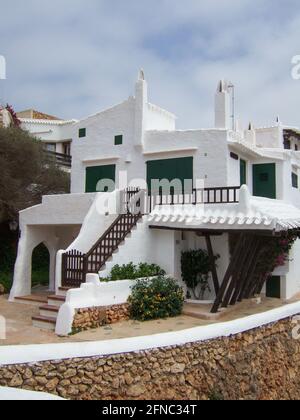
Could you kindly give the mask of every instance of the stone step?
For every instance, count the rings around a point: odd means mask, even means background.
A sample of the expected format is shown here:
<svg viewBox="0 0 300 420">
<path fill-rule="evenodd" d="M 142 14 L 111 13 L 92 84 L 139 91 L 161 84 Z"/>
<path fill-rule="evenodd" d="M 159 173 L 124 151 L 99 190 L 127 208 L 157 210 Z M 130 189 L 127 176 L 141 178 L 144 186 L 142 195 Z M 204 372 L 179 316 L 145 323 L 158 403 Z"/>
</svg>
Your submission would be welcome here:
<svg viewBox="0 0 300 420">
<path fill-rule="evenodd" d="M 32 317 L 33 326 L 37 328 L 49 330 L 53 331 L 55 330 L 56 322 L 56 318 L 43 316 L 34 316 L 36 317 Z"/>
<path fill-rule="evenodd" d="M 61 306 L 65 303 L 66 298 L 65 296 L 55 295 L 51 295 L 49 296 L 48 297 L 48 305 L 51 306 L 55 306 L 59 308 Z"/>
<path fill-rule="evenodd" d="M 72 289 L 71 287 L 59 287 L 58 291 L 58 295 L 61 296 L 67 297 L 66 296 L 68 291 Z"/>
<path fill-rule="evenodd" d="M 17 303 L 24 304 L 28 305 L 39 306 L 42 304 L 43 304 L 47 303 L 48 299 L 46 296 L 33 295 L 29 295 L 29 296 L 20 297 L 16 297 L 15 300 Z"/>
<path fill-rule="evenodd" d="M 40 316 L 54 318 L 56 319 L 59 311 L 59 307 L 58 306 L 48 305 L 42 305 L 44 306 L 40 306 L 39 311 L 40 309 Z"/>
</svg>

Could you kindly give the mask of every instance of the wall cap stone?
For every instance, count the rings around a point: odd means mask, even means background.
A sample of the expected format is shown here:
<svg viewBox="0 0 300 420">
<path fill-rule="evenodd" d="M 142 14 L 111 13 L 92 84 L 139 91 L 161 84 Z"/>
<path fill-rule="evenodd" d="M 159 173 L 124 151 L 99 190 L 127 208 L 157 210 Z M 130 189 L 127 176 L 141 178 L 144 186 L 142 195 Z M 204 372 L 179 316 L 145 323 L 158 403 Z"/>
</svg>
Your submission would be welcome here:
<svg viewBox="0 0 300 420">
<path fill-rule="evenodd" d="M 107 356 L 124 353 L 137 352 L 159 348 L 182 345 L 235 335 L 248 331 L 289 318 L 300 313 L 300 302 L 296 302 L 273 310 L 228 322 L 193 328 L 186 330 L 140 337 L 93 342 L 86 342 L 54 344 L 4 346 L 0 346 L 0 366 L 31 363 L 46 361 L 93 357 L 98 356 Z"/>
</svg>

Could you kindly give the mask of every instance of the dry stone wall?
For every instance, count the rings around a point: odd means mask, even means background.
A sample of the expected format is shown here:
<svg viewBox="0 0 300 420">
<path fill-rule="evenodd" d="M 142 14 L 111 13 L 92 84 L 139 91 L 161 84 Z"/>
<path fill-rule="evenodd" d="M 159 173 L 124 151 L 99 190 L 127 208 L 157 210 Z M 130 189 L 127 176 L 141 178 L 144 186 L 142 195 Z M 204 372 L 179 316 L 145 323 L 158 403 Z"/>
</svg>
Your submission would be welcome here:
<svg viewBox="0 0 300 420">
<path fill-rule="evenodd" d="M 85 330 L 98 327 L 109 324 L 112 324 L 129 319 L 129 304 L 123 304 L 121 305 L 117 305 L 106 307 L 96 307 L 92 308 L 80 309 L 76 310 L 76 312 L 73 323 L 73 331 L 75 332 L 79 330 Z"/>
<path fill-rule="evenodd" d="M 256 400 L 273 399 L 300 399 L 300 341 L 292 338 L 292 319 L 287 319 L 280 322 L 230 337 L 180 346 L 104 357 L 96 357 L 85 359 L 60 360 L 24 365 L 0 366 L 0 386 L 17 387 L 30 390 L 50 392 L 71 399 L 163 399 L 168 400 L 177 399 L 181 400 L 202 399 L 252 399 Z"/>
</svg>

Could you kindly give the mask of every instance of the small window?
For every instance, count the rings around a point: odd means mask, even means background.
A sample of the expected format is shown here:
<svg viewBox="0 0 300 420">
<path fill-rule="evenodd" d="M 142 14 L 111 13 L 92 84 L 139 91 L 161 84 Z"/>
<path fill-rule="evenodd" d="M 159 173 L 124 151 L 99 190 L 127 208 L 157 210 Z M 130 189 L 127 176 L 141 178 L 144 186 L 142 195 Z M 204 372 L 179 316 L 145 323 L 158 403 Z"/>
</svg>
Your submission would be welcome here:
<svg viewBox="0 0 300 420">
<path fill-rule="evenodd" d="M 289 140 L 285 140 L 284 143 L 284 149 L 289 150 L 291 149 L 291 141 Z"/>
<path fill-rule="evenodd" d="M 298 145 L 295 145 L 295 151 L 298 151 Z"/>
<path fill-rule="evenodd" d="M 80 128 L 79 131 L 79 138 L 83 138 L 86 137 L 86 128 Z"/>
<path fill-rule="evenodd" d="M 298 188 L 298 175 L 294 173 L 292 173 L 292 184 L 293 188 Z"/>
<path fill-rule="evenodd" d="M 122 145 L 123 143 L 123 135 L 119 135 L 115 136 L 115 145 Z"/>
</svg>

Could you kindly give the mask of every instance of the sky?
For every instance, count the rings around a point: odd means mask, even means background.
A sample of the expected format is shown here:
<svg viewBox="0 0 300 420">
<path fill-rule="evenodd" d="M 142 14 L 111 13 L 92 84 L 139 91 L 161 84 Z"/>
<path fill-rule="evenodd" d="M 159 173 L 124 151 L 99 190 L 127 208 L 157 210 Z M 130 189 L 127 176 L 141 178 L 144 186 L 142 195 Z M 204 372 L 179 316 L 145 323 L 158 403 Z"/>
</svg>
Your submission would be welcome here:
<svg viewBox="0 0 300 420">
<path fill-rule="evenodd" d="M 0 0 L 0 54 L 5 57 L 7 65 L 7 80 L 0 80 L 0 103 L 10 102 L 18 111 L 32 108 L 64 118 L 75 118 L 79 119 L 121 102 L 134 93 L 134 85 L 140 68 L 144 69 L 149 88 L 149 101 L 177 114 L 177 128 L 208 128 L 214 125 L 214 95 L 219 79 L 228 79 L 234 84 L 236 93 L 236 115 L 245 127 L 251 121 L 256 127 L 274 124 L 277 116 L 287 125 L 300 126 L 300 80 L 295 80 L 291 77 L 292 57 L 300 54 L 300 5 L 298 0 L 82 0 Z"/>
</svg>

